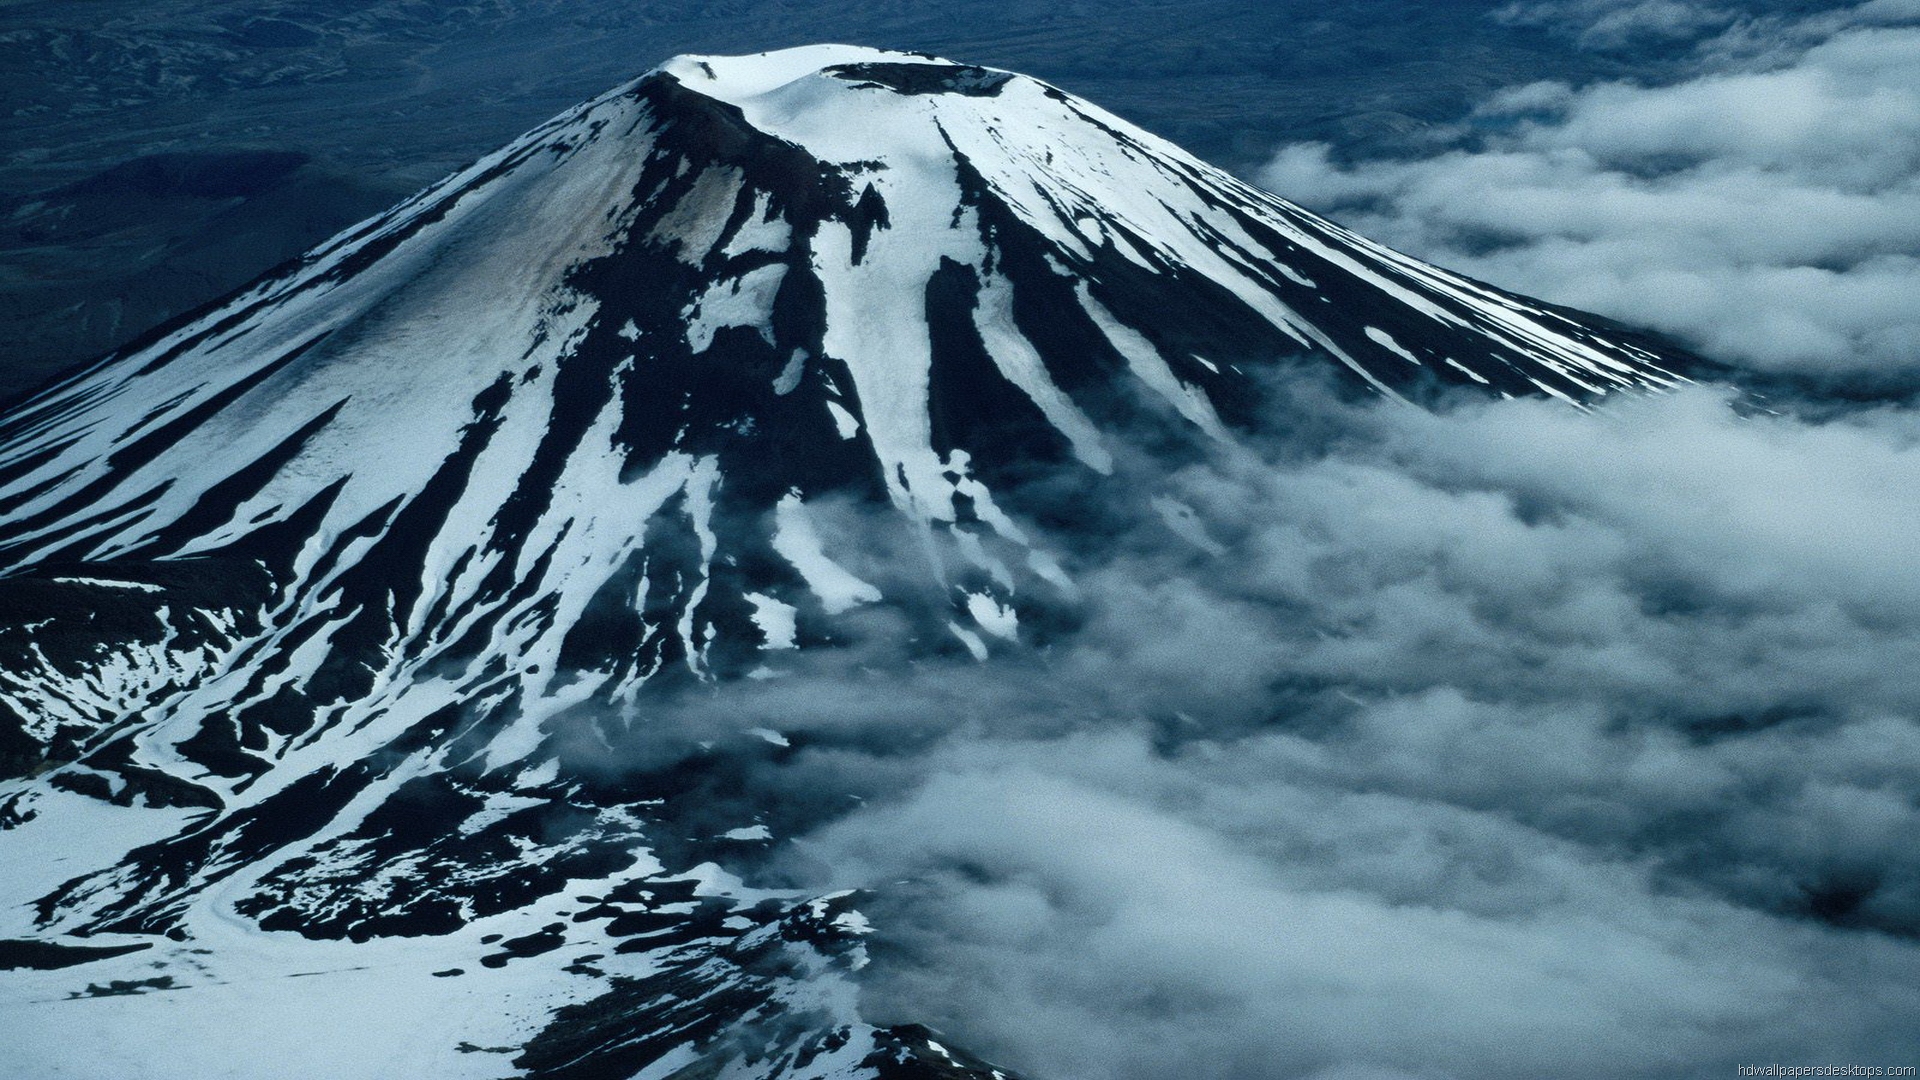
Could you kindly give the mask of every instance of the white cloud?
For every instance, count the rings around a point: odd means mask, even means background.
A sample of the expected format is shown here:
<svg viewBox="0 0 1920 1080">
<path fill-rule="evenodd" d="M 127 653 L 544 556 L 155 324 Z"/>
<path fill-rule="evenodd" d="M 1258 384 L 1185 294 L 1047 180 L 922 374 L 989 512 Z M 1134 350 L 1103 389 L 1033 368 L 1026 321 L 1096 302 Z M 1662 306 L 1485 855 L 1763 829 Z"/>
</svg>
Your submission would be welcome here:
<svg viewBox="0 0 1920 1080">
<path fill-rule="evenodd" d="M 1721 360 L 1860 386 L 1911 390 L 1920 380 L 1920 25 L 1920 4 L 1876 3 L 1776 28 L 1769 40 L 1795 43 L 1755 57 L 1749 25 L 1706 44 L 1701 55 L 1724 66 L 1668 86 L 1534 84 L 1495 95 L 1453 138 L 1454 146 L 1426 159 L 1335 163 L 1324 145 L 1286 147 L 1261 176 L 1267 186 L 1378 239 L 1500 285 L 1669 332 Z"/>
<path fill-rule="evenodd" d="M 1706 30 L 1722 28 L 1735 20 L 1735 13 L 1723 7 L 1672 0 L 1539 0 L 1511 3 L 1495 12 L 1495 19 L 1512 24 L 1570 28 L 1583 48 L 1616 49 L 1642 41 L 1693 37 Z"/>
<path fill-rule="evenodd" d="M 1223 553 L 1195 549 L 1145 507 L 1118 557 L 1081 569 L 1082 621 L 1037 658 L 982 665 L 862 665 L 882 685 L 798 676 L 763 704 L 818 740 L 766 781 L 806 806 L 857 786 L 863 805 L 803 832 L 798 856 L 840 886 L 868 886 L 882 938 L 866 1003 L 875 1019 L 928 1021 L 968 1047 L 1038 1077 L 1139 1080 L 1176 1075 L 1282 1078 L 1721 1077 L 1743 1062 L 1903 1061 L 1920 1054 L 1920 779 L 1920 588 L 1910 524 L 1920 518 L 1920 413 L 1886 407 L 1816 424 L 1786 415 L 1739 416 L 1719 389 L 1612 400 L 1591 415 L 1539 400 L 1474 403 L 1442 412 L 1350 404 L 1296 383 L 1271 408 L 1311 434 L 1130 483 L 1187 505 Z M 731 699 L 733 722 L 763 706 Z"/>
<path fill-rule="evenodd" d="M 905 799 L 854 816 L 815 838 L 810 847 L 869 879 L 912 874 L 924 892 L 911 903 L 877 909 L 884 930 L 927 963 L 887 966 L 874 994 L 882 1018 L 925 1020 L 1036 1076 L 1145 1079 L 1171 1076 L 1304 1077 L 1318 1073 L 1471 1078 L 1711 1076 L 1747 1060 L 1866 1060 L 1897 1049 L 1916 1002 L 1901 980 L 1916 958 L 1912 945 L 1780 920 L 1664 884 L 1642 864 L 1440 799 L 1367 788 L 1309 741 L 1279 733 L 1165 757 L 1141 731 L 1111 731 L 1050 744 L 963 744 L 939 760 L 935 776 Z"/>
</svg>

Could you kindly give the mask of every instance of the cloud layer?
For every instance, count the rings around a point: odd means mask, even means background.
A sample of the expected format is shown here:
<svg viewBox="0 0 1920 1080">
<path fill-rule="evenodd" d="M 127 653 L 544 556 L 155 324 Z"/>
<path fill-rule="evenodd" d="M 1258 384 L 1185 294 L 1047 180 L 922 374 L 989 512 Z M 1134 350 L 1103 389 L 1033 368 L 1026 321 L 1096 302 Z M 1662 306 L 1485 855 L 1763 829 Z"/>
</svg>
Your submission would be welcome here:
<svg viewBox="0 0 1920 1080">
<path fill-rule="evenodd" d="M 1789 373 L 1852 392 L 1911 391 L 1920 384 L 1920 5 L 1908 0 L 1881 1 L 1791 21 L 1716 16 L 1698 27 L 1669 25 L 1674 34 L 1733 23 L 1698 47 L 1701 75 L 1669 85 L 1539 83 L 1511 89 L 1492 98 L 1427 157 L 1342 164 L 1322 144 L 1284 148 L 1261 177 L 1269 187 L 1390 244 L 1504 286 L 1673 333 L 1711 355 L 1772 373 Z M 1591 30 L 1653 17 L 1646 4 L 1588 3 L 1509 8 L 1509 18 L 1578 14 Z"/>
<path fill-rule="evenodd" d="M 1346 401 L 1305 378 L 1279 387 L 1272 408 L 1294 432 L 1167 475 L 1136 462 L 1126 487 L 1181 502 L 1202 531 L 1108 506 L 1101 519 L 1132 523 L 1083 551 L 1075 629 L 985 664 L 891 656 L 897 628 L 877 624 L 864 643 L 688 711 L 689 742 L 751 725 L 786 731 L 798 746 L 692 801 L 729 828 L 751 813 L 797 841 L 758 873 L 773 884 L 874 889 L 869 909 L 882 933 L 866 995 L 874 1019 L 929 1022 L 969 1048 L 1040 1078 L 1359 1078 L 1721 1077 L 1743 1062 L 1902 1064 L 1920 1057 L 1920 723 L 1920 588 L 1908 526 L 1920 517 L 1920 415 L 1889 407 L 1816 423 L 1785 415 L 1740 416 L 1725 390 L 1616 401 L 1590 415 L 1535 401 L 1464 402 L 1438 412 Z M 894 553 L 857 567 L 880 578 Z"/>
</svg>

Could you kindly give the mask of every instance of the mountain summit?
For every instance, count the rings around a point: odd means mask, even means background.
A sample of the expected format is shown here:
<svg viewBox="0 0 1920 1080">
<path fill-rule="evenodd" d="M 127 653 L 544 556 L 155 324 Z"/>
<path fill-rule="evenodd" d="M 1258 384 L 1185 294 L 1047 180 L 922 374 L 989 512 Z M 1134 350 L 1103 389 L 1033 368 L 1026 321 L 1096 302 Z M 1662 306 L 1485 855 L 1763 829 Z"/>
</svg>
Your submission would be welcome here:
<svg viewBox="0 0 1920 1080">
<path fill-rule="evenodd" d="M 981 657 L 1024 646 L 1074 596 L 1073 561 L 1030 485 L 1149 501 L 1132 461 L 1195 454 L 1265 425 L 1262 387 L 1281 367 L 1325 363 L 1358 394 L 1545 394 L 1572 402 L 1680 381 L 1658 344 L 1605 322 L 1498 291 L 1383 248 L 1239 181 L 1088 103 L 1032 78 L 911 54 L 825 45 L 747 57 L 682 57 L 556 119 L 238 293 L 39 393 L 0 422 L 0 788 L 2 888 L 0 959 L 50 970 L 16 979 L 33 1001 L 104 986 L 171 992 L 215 1030 L 253 994 L 304 1020 L 288 1044 L 332 1037 L 380 1060 L 425 1075 L 463 1075 L 461 1048 L 506 1045 L 521 1076 L 665 1076 L 699 1061 L 730 1076 L 999 1076 L 915 1027 L 862 1026 L 845 989 L 862 956 L 857 897 L 759 893 L 719 868 L 714 851 L 769 839 L 752 821 L 691 845 L 672 805 L 676 776 L 580 768 L 581 742 L 631 740 L 665 689 L 778 678 L 789 662 L 883 624 L 917 649 Z M 129 1004 L 126 1044 L 102 1052 L 151 1076 L 192 1075 L 206 1062 L 141 1062 L 139 1026 L 179 1021 Z M 897 530 L 913 573 L 872 559 L 874 528 Z M 714 754 L 783 753 L 783 736 L 745 731 Z M 477 992 L 498 1005 L 481 1017 L 460 1003 Z"/>
</svg>

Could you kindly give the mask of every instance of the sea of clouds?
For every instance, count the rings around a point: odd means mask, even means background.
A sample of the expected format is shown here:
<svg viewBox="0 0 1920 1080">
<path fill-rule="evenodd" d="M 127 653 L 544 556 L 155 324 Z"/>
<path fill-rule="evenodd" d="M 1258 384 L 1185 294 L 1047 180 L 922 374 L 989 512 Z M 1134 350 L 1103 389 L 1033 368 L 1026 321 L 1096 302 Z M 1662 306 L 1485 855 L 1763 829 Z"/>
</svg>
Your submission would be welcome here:
<svg viewBox="0 0 1920 1080">
<path fill-rule="evenodd" d="M 1907 405 L 1920 376 L 1920 4 L 1887 2 L 1787 16 L 1720 7 L 1579 0 L 1507 7 L 1498 17 L 1551 25 L 1590 48 L 1622 49 L 1651 36 L 1695 49 L 1696 73 L 1672 84 L 1527 85 L 1497 95 L 1421 157 L 1341 162 L 1323 145 L 1285 148 L 1265 173 L 1268 186 L 1382 240 L 1504 286 L 1668 331 L 1769 389 L 1765 397 L 1713 384 L 1576 411 L 1556 402 L 1458 399 L 1431 411 L 1343 395 L 1304 369 L 1275 382 L 1268 432 L 1178 468 L 1122 461 L 1123 504 L 1081 492 L 1087 535 L 1057 535 L 1079 593 L 986 663 L 902 655 L 884 610 L 839 648 L 796 659 L 789 675 L 682 705 L 690 743 L 752 724 L 790 733 L 797 749 L 747 765 L 689 804 L 725 823 L 751 814 L 794 840 L 755 875 L 791 888 L 863 888 L 878 932 L 863 995 L 872 1020 L 921 1022 L 1035 1080 L 1501 1080 L 1728 1077 L 1742 1064 L 1920 1065 L 1920 414 Z M 904 539 L 838 558 L 892 595 L 923 574 Z M 894 526 L 843 506 L 833 536 L 882 537 Z"/>
<path fill-rule="evenodd" d="M 894 657 L 895 627 L 795 675 L 717 698 L 704 732 L 749 721 L 791 733 L 805 749 L 743 782 L 740 807 L 704 800 L 707 811 L 757 814 L 797 842 L 769 870 L 779 884 L 873 889 L 865 908 L 882 930 L 866 989 L 872 1018 L 929 1023 L 971 1049 L 1037 1078 L 1706 1077 L 1755 1061 L 1911 1063 L 1920 1049 L 1920 584 L 1910 532 L 1920 515 L 1920 417 L 1889 407 L 1821 421 L 1740 412 L 1728 391 L 1706 387 L 1581 413 L 1552 402 L 1463 402 L 1437 412 L 1355 403 L 1301 379 L 1276 403 L 1301 431 L 1140 482 L 1183 502 L 1203 533 L 1143 516 L 1104 554 L 1074 566 L 1083 622 L 985 664 Z"/>
<path fill-rule="evenodd" d="M 1497 284 L 1665 331 L 1714 357 L 1853 394 L 1912 394 L 1920 385 L 1920 108 L 1920 2 L 1885 0 L 1803 16 L 1747 16 L 1715 6 L 1582 1 L 1510 6 L 1507 19 L 1551 20 L 1575 16 L 1606 45 L 1714 26 L 1717 32 L 1697 45 L 1695 77 L 1667 85 L 1534 83 L 1497 93 L 1457 127 L 1433 133 L 1431 152 L 1409 159 L 1341 162 L 1325 144 L 1286 147 L 1260 176 L 1266 186 L 1384 242 Z"/>
</svg>

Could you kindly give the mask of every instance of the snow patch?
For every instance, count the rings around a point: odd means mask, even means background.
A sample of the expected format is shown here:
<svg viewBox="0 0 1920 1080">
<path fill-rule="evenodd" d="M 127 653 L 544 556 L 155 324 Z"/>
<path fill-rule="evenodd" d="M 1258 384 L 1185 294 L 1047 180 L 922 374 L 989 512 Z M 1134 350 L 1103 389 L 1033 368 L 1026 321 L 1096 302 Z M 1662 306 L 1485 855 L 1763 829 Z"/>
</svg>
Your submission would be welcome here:
<svg viewBox="0 0 1920 1080">
<path fill-rule="evenodd" d="M 995 636 L 1008 641 L 1018 641 L 1018 622 L 1016 610 L 1010 605 L 1004 606 L 997 600 L 985 592 L 967 594 L 966 606 L 969 614 L 982 629 Z"/>
<path fill-rule="evenodd" d="M 807 354 L 804 349 L 795 348 L 773 384 L 776 395 L 785 396 L 797 388 L 804 373 Z"/>
<path fill-rule="evenodd" d="M 776 508 L 776 529 L 772 547 L 802 576 L 828 615 L 837 615 L 859 604 L 879 601 L 883 597 L 877 588 L 853 575 L 827 557 L 809 512 L 798 494 L 791 493 L 781 499 Z"/>
<path fill-rule="evenodd" d="M 840 438 L 844 440 L 851 440 L 858 434 L 860 427 L 859 421 L 845 408 L 837 402 L 828 399 L 825 404 L 833 419 Z"/>
<path fill-rule="evenodd" d="M 1388 333 L 1375 327 L 1367 326 L 1363 332 L 1369 339 L 1386 349 L 1390 352 L 1413 364 L 1420 365 L 1421 361 L 1401 345 Z"/>
<path fill-rule="evenodd" d="M 696 354 L 709 349 L 718 330 L 734 326 L 753 328 L 770 346 L 775 342 L 771 320 L 774 301 L 787 270 L 783 263 L 760 267 L 738 278 L 716 283 L 703 294 L 688 314 L 687 342 Z"/>
<path fill-rule="evenodd" d="M 56 577 L 51 579 L 54 583 L 87 585 L 98 587 L 121 589 L 152 593 L 159 593 L 164 591 L 162 586 L 149 583 L 84 577 Z"/>
<path fill-rule="evenodd" d="M 763 634 L 764 640 L 763 648 L 775 650 L 796 648 L 797 630 L 797 609 L 775 598 L 759 592 L 750 592 L 744 596 L 754 607 L 752 618 Z"/>
<path fill-rule="evenodd" d="M 948 622 L 948 629 L 967 649 L 976 661 L 985 662 L 989 657 L 989 651 L 986 644 L 979 634 L 954 622 Z"/>
</svg>

